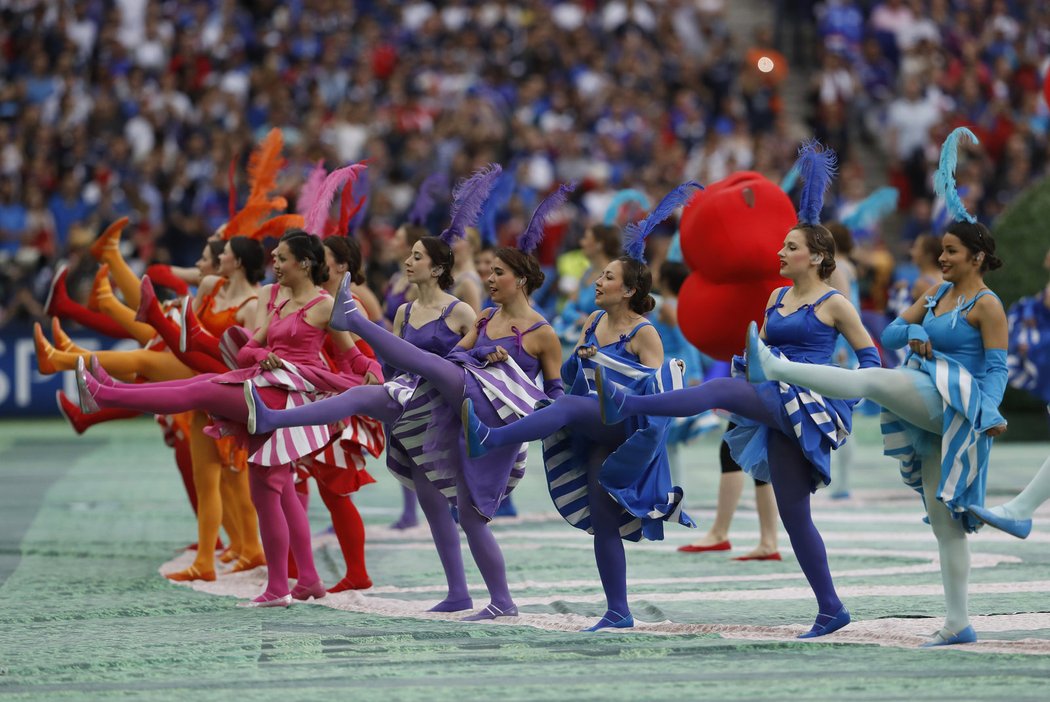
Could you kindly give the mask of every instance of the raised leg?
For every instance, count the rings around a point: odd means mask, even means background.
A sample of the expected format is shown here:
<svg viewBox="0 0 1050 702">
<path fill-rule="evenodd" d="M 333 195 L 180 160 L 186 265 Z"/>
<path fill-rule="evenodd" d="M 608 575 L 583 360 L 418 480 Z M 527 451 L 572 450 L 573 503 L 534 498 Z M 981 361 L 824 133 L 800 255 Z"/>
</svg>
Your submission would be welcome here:
<svg viewBox="0 0 1050 702">
<path fill-rule="evenodd" d="M 245 391 L 243 404 L 247 403 L 245 410 L 250 416 L 249 429 L 250 433 L 267 433 L 282 427 L 323 425 L 356 415 L 368 416 L 388 424 L 397 420 L 404 409 L 390 395 L 384 387 L 375 385 L 353 387 L 338 395 L 293 408 L 278 410 L 267 407 L 260 397 L 257 389 L 253 385 Z"/>
<path fill-rule="evenodd" d="M 247 422 L 248 415 L 241 386 L 209 382 L 210 375 L 195 376 L 182 381 L 104 386 L 85 373 L 85 381 L 93 398 L 100 406 L 119 407 L 157 414 L 167 414 L 194 410 L 198 410 L 239 422 Z"/>
<path fill-rule="evenodd" d="M 529 415 L 517 419 L 502 427 L 488 427 L 480 422 L 473 413 L 472 404 L 467 411 L 464 426 L 472 434 L 468 436 L 468 442 L 471 446 L 471 455 L 477 455 L 476 447 L 479 443 L 483 450 L 503 446 L 518 444 L 545 438 L 564 428 L 568 427 L 595 442 L 604 445 L 617 445 L 625 439 L 623 427 L 609 426 L 602 424 L 597 400 L 589 396 L 563 395 L 552 403 Z"/>
<path fill-rule="evenodd" d="M 713 409 L 723 409 L 771 427 L 777 427 L 773 416 L 761 401 L 754 387 L 743 378 L 716 378 L 694 387 L 651 395 L 623 395 L 620 416 L 640 415 L 689 417 Z M 605 383 L 606 389 L 611 384 Z"/>
</svg>

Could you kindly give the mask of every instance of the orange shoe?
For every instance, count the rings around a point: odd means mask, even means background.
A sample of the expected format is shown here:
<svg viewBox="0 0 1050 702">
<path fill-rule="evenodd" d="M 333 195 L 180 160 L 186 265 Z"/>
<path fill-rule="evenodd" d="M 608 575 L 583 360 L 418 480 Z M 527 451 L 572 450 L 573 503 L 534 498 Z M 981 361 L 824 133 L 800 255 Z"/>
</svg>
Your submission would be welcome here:
<svg viewBox="0 0 1050 702">
<path fill-rule="evenodd" d="M 226 564 L 233 562 L 239 558 L 238 554 L 234 552 L 232 548 L 226 548 L 222 553 L 218 555 L 218 559 L 221 563 Z"/>
<path fill-rule="evenodd" d="M 52 337 L 54 340 L 54 346 L 60 351 L 64 352 L 81 353 L 86 351 L 82 348 L 77 346 L 61 327 L 59 318 L 53 316 L 51 322 Z"/>
<path fill-rule="evenodd" d="M 211 582 L 216 580 L 216 574 L 214 570 L 210 571 L 201 571 L 195 565 L 191 565 L 190 567 L 182 571 L 175 572 L 164 574 L 165 577 L 173 581 L 182 582 L 201 580 Z"/>
<path fill-rule="evenodd" d="M 122 230 L 129 222 L 129 217 L 123 217 L 110 224 L 105 230 L 90 247 L 91 254 L 97 260 L 102 260 L 108 250 L 116 249 L 119 245 Z"/>
<path fill-rule="evenodd" d="M 93 311 L 100 311 L 100 299 L 113 296 L 112 288 L 109 282 L 109 264 L 103 263 L 96 273 L 86 305 L 87 308 Z"/>
<path fill-rule="evenodd" d="M 249 571 L 261 566 L 266 566 L 266 560 L 264 554 L 260 554 L 255 557 L 250 559 L 243 556 L 238 556 L 237 560 L 234 566 L 228 573 L 236 573 Z"/>
<path fill-rule="evenodd" d="M 36 350 L 38 370 L 41 375 L 50 375 L 54 374 L 58 371 L 51 359 L 55 351 L 54 347 L 48 342 L 39 323 L 34 323 L 34 341 Z"/>
</svg>

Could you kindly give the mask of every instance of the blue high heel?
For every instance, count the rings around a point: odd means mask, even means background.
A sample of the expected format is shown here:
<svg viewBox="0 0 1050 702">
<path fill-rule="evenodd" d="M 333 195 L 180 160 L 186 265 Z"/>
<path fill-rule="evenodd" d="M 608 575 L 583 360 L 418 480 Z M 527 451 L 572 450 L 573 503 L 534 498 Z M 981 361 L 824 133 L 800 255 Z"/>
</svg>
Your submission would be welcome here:
<svg viewBox="0 0 1050 702">
<path fill-rule="evenodd" d="M 798 636 L 799 639 L 806 639 L 820 637 L 834 632 L 846 626 L 851 622 L 851 617 L 844 605 L 835 615 L 818 614 L 811 630 Z"/>
<path fill-rule="evenodd" d="M 1020 539 L 1028 538 L 1032 528 L 1032 519 L 1013 519 L 999 515 L 984 507 L 970 506 L 966 510 L 980 521 Z"/>
<path fill-rule="evenodd" d="M 936 632 L 933 639 L 919 646 L 925 648 L 954 645 L 973 643 L 977 642 L 977 636 L 972 626 L 968 626 L 960 631 L 947 637 L 944 636 L 941 631 Z"/>
<path fill-rule="evenodd" d="M 270 420 L 269 409 L 264 403 L 253 382 L 246 382 L 242 385 L 248 412 L 247 427 L 249 434 L 260 434 L 272 432 L 275 428 Z"/>
<path fill-rule="evenodd" d="M 350 286 L 352 281 L 352 275 L 348 272 L 344 276 L 336 296 L 328 326 L 339 331 L 353 331 L 354 326 L 351 321 L 354 315 L 361 314 L 351 294 Z"/>
<path fill-rule="evenodd" d="M 487 453 L 489 449 L 483 445 L 483 440 L 488 437 L 489 429 L 476 417 L 471 398 L 465 398 L 461 406 L 461 420 L 467 452 L 470 458 L 477 458 Z"/>
<path fill-rule="evenodd" d="M 747 379 L 750 383 L 757 384 L 769 381 L 761 365 L 761 355 L 764 345 L 758 334 L 758 326 L 753 320 L 749 325 L 747 330 L 746 345 L 746 355 L 747 359 L 746 374 Z"/>
<path fill-rule="evenodd" d="M 633 628 L 634 624 L 634 620 L 631 614 L 622 615 L 614 611 L 610 610 L 596 624 L 588 628 L 582 629 L 581 632 L 593 632 L 609 628 L 616 628 L 620 629 L 627 628 Z"/>
<path fill-rule="evenodd" d="M 623 421 L 625 417 L 621 413 L 622 409 L 627 397 L 626 393 L 614 384 L 605 381 L 602 366 L 595 366 L 594 376 L 595 386 L 599 401 L 601 419 L 604 424 L 610 425 L 617 424 Z"/>
</svg>

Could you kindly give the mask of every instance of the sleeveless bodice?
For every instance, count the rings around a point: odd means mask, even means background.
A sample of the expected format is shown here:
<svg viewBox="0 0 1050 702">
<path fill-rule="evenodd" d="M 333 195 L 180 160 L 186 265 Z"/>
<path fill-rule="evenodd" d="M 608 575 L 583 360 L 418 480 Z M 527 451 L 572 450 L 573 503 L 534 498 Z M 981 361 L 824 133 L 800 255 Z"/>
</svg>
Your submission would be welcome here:
<svg viewBox="0 0 1050 702">
<path fill-rule="evenodd" d="M 309 324 L 305 319 L 306 312 L 326 297 L 328 293 L 322 293 L 295 312 L 282 317 L 281 312 L 288 303 L 287 299 L 273 308 L 273 316 L 267 331 L 267 348 L 282 359 L 298 364 L 303 363 L 315 365 L 323 363 L 320 354 L 327 331 Z"/>
<path fill-rule="evenodd" d="M 426 323 L 417 329 L 410 324 L 411 316 L 412 302 L 407 303 L 404 316 L 404 322 L 401 329 L 401 337 L 418 348 L 443 357 L 447 355 L 456 345 L 463 338 L 449 327 L 446 321 L 448 316 L 459 301 L 457 300 L 445 307 L 438 318 Z"/>
<path fill-rule="evenodd" d="M 640 364 L 639 356 L 627 350 L 627 346 L 639 330 L 646 326 L 652 326 L 651 322 L 645 319 L 627 333 L 620 335 L 619 339 L 603 346 L 599 341 L 596 334 L 596 329 L 600 320 L 607 314 L 602 310 L 598 314 L 592 324 L 586 331 L 584 339 L 586 345 L 594 346 L 610 356 Z"/>
<path fill-rule="evenodd" d="M 539 374 L 540 368 L 540 363 L 539 359 L 527 353 L 522 342 L 524 335 L 549 323 L 543 319 L 523 331 L 519 331 L 516 327 L 512 327 L 512 334 L 507 336 L 493 339 L 488 336 L 487 331 L 488 324 L 496 312 L 495 308 L 490 315 L 479 320 L 477 325 L 478 335 L 474 348 L 479 351 L 486 349 L 493 350 L 498 346 L 503 346 L 509 355 L 528 377 L 533 378 Z"/>
<path fill-rule="evenodd" d="M 830 363 L 839 332 L 835 328 L 820 321 L 816 314 L 816 308 L 832 295 L 841 294 L 838 290 L 831 290 L 813 303 L 803 305 L 793 312 L 785 316 L 778 311 L 783 307 L 782 301 L 788 288 L 781 289 L 774 305 L 766 310 L 766 343 L 777 348 L 790 360 L 803 363 L 822 364 Z"/>
<path fill-rule="evenodd" d="M 954 359 L 963 366 L 978 380 L 983 379 L 986 373 L 983 341 L 979 330 L 970 325 L 966 317 L 979 298 L 986 294 L 995 294 L 990 291 L 982 291 L 968 301 L 960 295 L 955 308 L 937 315 L 933 312 L 942 296 L 952 287 L 952 283 L 943 283 L 933 297 L 927 296 L 926 304 L 927 312 L 921 325 L 928 335 L 933 349 Z"/>
<path fill-rule="evenodd" d="M 200 309 L 196 314 L 199 322 L 208 332 L 215 336 L 220 336 L 228 329 L 237 324 L 236 316 L 239 310 L 250 301 L 256 299 L 257 296 L 253 295 L 247 298 L 238 305 L 218 311 L 214 309 L 217 295 L 227 281 L 224 277 L 218 281 L 209 294 L 203 296 Z"/>
</svg>

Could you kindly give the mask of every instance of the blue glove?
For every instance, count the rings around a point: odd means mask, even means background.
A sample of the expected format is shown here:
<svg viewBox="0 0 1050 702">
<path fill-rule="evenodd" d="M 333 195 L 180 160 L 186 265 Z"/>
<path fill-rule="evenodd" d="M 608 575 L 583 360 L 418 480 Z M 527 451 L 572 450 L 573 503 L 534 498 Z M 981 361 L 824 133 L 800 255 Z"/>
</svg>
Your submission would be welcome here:
<svg viewBox="0 0 1050 702">
<path fill-rule="evenodd" d="M 561 378 L 553 378 L 555 379 L 545 380 L 543 386 L 544 393 L 552 400 L 555 400 L 564 395 L 564 384 Z"/>
<path fill-rule="evenodd" d="M 854 351 L 859 361 L 859 368 L 877 368 L 882 366 L 880 355 L 875 347 L 871 346 Z"/>
<path fill-rule="evenodd" d="M 916 340 L 924 342 L 929 340 L 928 335 L 922 325 L 910 324 L 899 317 L 885 328 L 881 336 L 882 345 L 888 349 L 900 349 L 908 345 L 909 341 Z"/>
</svg>

